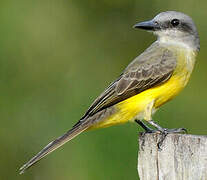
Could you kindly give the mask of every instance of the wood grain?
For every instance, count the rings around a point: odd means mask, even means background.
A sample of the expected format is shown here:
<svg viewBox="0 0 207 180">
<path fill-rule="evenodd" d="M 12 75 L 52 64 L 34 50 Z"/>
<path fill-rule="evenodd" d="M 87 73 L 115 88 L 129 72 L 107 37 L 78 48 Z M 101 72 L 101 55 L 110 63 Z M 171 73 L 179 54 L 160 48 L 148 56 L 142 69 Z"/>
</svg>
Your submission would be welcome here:
<svg viewBox="0 0 207 180">
<path fill-rule="evenodd" d="M 159 134 L 146 134 L 142 133 L 139 137 L 138 167 L 138 171 L 140 180 L 207 180 L 207 136 L 202 136 L 186 134 L 169 134 L 164 141 L 162 146 L 162 150 L 158 150 L 157 144 L 159 140 L 160 136 Z"/>
</svg>

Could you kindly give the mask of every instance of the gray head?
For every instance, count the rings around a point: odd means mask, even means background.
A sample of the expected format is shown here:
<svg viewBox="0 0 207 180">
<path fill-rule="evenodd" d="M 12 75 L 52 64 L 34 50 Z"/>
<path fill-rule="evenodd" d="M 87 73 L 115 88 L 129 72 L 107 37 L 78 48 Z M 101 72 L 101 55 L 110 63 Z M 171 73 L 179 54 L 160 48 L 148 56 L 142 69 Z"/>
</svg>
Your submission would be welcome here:
<svg viewBox="0 0 207 180">
<path fill-rule="evenodd" d="M 151 31 L 158 36 L 158 41 L 166 43 L 177 43 L 193 49 L 198 50 L 200 49 L 200 45 L 198 33 L 195 25 L 192 19 L 187 15 L 183 13 L 174 11 L 165 11 L 167 12 L 162 12 L 160 13 L 151 20 L 135 24 L 134 27 Z"/>
</svg>

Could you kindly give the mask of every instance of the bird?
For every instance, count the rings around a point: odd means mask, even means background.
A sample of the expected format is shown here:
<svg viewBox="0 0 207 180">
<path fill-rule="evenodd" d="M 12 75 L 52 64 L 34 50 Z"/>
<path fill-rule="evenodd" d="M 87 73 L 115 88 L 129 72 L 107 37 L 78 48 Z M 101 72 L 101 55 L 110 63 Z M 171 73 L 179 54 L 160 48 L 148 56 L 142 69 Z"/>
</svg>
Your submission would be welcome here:
<svg viewBox="0 0 207 180">
<path fill-rule="evenodd" d="M 78 135 L 83 132 L 93 129 L 107 127 L 128 122 L 136 122 L 144 128 L 146 133 L 159 132 L 163 134 L 184 132 L 184 128 L 171 129 L 163 128 L 152 119 L 152 115 L 164 104 L 172 99 L 185 87 L 188 82 L 194 67 L 197 55 L 200 49 L 200 41 L 197 29 L 191 17 L 181 12 L 173 11 L 167 11 L 157 14 L 153 19 L 146 21 L 137 23 L 133 27 L 153 33 L 158 38 L 149 47 L 129 64 L 117 79 L 108 86 L 94 101 L 79 121 L 68 131 L 63 135 L 51 142 L 25 164 L 20 169 L 20 174 L 24 173 L 29 168 L 41 159 Z M 146 123 L 151 126 L 155 128 L 150 128 Z"/>
</svg>

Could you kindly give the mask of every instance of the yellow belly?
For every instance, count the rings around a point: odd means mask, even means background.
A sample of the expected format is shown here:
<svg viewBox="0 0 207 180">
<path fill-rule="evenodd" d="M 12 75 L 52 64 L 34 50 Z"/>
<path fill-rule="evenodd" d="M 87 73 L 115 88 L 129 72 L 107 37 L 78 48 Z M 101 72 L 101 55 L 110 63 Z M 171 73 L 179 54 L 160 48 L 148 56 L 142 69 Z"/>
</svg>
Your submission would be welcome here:
<svg viewBox="0 0 207 180">
<path fill-rule="evenodd" d="M 145 111 L 148 105 L 152 102 L 154 102 L 152 111 L 157 109 L 162 105 L 176 96 L 184 87 L 186 83 L 182 81 L 188 81 L 189 77 L 187 78 L 180 77 L 176 76 L 172 76 L 167 82 L 161 85 L 147 90 L 122 102 L 117 105 L 118 109 L 119 108 L 122 115 L 121 117 L 125 117 L 122 119 L 129 120 L 133 120 L 137 115 L 140 119 L 151 120 L 145 117 L 146 116 Z"/>
<path fill-rule="evenodd" d="M 149 115 L 145 113 L 148 106 L 151 102 L 153 102 L 153 106 L 152 111 L 158 109 L 160 106 L 173 98 L 184 88 L 188 81 L 194 65 L 194 60 L 190 59 L 191 64 L 189 65 L 187 61 L 189 57 L 194 58 L 194 56 L 186 56 L 185 52 L 179 54 L 178 59 L 177 66 L 173 74 L 170 79 L 166 82 L 158 86 L 151 88 L 140 93 L 117 104 L 115 106 L 117 110 L 116 113 L 113 114 L 92 127 L 92 128 L 107 127 L 112 125 L 124 123 L 136 119 L 134 118 L 149 120 L 149 116 L 151 117 L 152 112 L 151 111 Z"/>
</svg>

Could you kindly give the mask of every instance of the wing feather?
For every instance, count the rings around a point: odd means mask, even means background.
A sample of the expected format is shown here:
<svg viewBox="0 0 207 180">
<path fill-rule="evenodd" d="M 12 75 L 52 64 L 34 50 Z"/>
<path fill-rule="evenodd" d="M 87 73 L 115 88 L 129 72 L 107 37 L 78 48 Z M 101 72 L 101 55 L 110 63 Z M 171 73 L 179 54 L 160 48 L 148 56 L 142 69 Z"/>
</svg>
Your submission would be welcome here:
<svg viewBox="0 0 207 180">
<path fill-rule="evenodd" d="M 154 43 L 153 45 L 149 47 L 146 51 L 139 56 L 133 61 L 129 65 L 116 81 L 113 82 L 91 105 L 88 110 L 85 114 L 82 119 L 85 119 L 86 116 L 91 116 L 100 111 L 106 108 L 118 103 L 139 93 L 145 90 L 158 85 L 167 81 L 171 76 L 176 66 L 176 56 L 169 50 Z"/>
</svg>

